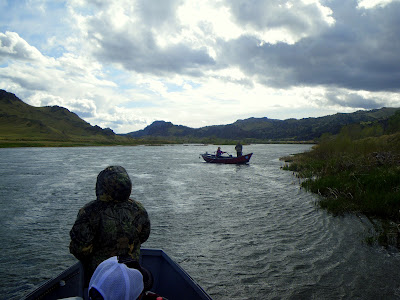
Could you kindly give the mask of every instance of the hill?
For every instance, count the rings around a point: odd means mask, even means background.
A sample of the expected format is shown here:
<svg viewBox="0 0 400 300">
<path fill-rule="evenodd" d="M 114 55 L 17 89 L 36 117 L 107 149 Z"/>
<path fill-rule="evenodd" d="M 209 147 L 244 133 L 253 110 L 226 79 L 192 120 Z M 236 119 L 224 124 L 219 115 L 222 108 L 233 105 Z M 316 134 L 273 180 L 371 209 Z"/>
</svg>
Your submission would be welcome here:
<svg viewBox="0 0 400 300">
<path fill-rule="evenodd" d="M 281 120 L 265 118 L 250 118 L 242 120 L 238 120 L 232 124 L 209 126 L 198 128 L 192 128 L 163 121 L 156 121 L 142 130 L 125 134 L 116 134 L 109 128 L 103 129 L 98 126 L 93 126 L 83 120 L 74 113 L 65 108 L 57 106 L 35 107 L 25 103 L 13 94 L 0 89 L 0 147 L 21 146 L 62 146 L 85 145 L 125 145 L 179 143 L 206 143 L 225 144 L 234 143 L 238 140 L 247 143 L 284 142 L 314 142 L 325 133 L 338 134 L 343 126 L 354 124 L 369 124 L 380 122 L 384 128 L 388 120 L 399 108 L 384 108 L 367 111 L 359 111 L 352 113 L 340 113 L 333 115 L 316 118 L 293 119 Z"/>
<path fill-rule="evenodd" d="M 92 126 L 67 109 L 59 106 L 35 107 L 25 103 L 13 94 L 0 89 L 0 141 L 42 141 L 53 142 L 57 141 L 66 142 L 110 142 L 119 137 L 109 128 L 103 129 L 98 126 Z"/>
<path fill-rule="evenodd" d="M 142 130 L 125 134 L 128 136 L 137 138 L 152 137 L 199 139 L 213 138 L 229 140 L 247 140 L 253 142 L 260 141 L 313 141 L 317 139 L 325 133 L 335 134 L 339 133 L 342 127 L 347 125 L 354 124 L 377 122 L 383 122 L 393 115 L 399 108 L 382 108 L 368 111 L 359 111 L 352 113 L 340 113 L 323 117 L 313 118 L 279 120 L 266 118 L 251 118 L 237 121 L 231 124 L 225 125 L 208 126 L 196 129 L 179 125 L 175 125 L 170 122 L 156 121 Z"/>
</svg>

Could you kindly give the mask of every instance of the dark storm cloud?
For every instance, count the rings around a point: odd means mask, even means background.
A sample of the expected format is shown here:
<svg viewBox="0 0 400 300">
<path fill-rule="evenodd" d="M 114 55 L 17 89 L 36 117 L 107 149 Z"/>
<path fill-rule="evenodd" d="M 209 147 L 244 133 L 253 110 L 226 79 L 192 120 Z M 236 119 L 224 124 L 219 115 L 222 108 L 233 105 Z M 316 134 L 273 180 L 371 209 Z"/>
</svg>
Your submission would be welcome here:
<svg viewBox="0 0 400 300">
<path fill-rule="evenodd" d="M 310 4 L 306 4 L 300 1 L 295 1 L 291 2 L 279 0 L 274 1 L 256 0 L 251 1 L 245 0 L 234 0 L 226 2 L 236 21 L 242 26 L 250 26 L 257 30 L 273 29 L 282 28 L 296 35 L 300 35 L 307 32 L 319 30 L 321 26 L 326 27 L 322 13 L 315 3 Z"/>
<path fill-rule="evenodd" d="M 400 4 L 394 2 L 382 8 L 368 10 L 356 8 L 357 1 L 334 1 L 329 3 L 334 12 L 335 24 L 318 35 L 307 37 L 292 45 L 283 43 L 273 44 L 261 44 L 257 38 L 252 36 L 243 36 L 227 43 L 221 43 L 226 62 L 237 65 L 250 76 L 255 76 L 259 82 L 281 88 L 292 86 L 310 85 L 315 86 L 319 85 L 339 87 L 355 90 L 380 91 L 387 90 L 392 91 L 400 89 L 400 60 L 397 55 L 400 51 Z"/>
<path fill-rule="evenodd" d="M 105 36 L 97 42 L 100 44 L 99 49 L 94 53 L 100 61 L 106 61 L 122 65 L 125 69 L 143 73 L 149 73 L 161 75 L 168 73 L 173 73 L 188 74 L 194 76 L 201 76 L 201 67 L 205 65 L 214 65 L 214 60 L 208 54 L 206 48 L 198 49 L 193 49 L 182 43 L 173 45 L 169 45 L 164 48 L 159 48 L 156 44 L 154 38 L 150 32 L 143 33 L 139 36 L 127 36 L 124 32 L 118 33 L 115 32 L 111 35 Z"/>
<path fill-rule="evenodd" d="M 211 66 L 215 64 L 214 60 L 210 57 L 205 47 L 198 48 L 194 48 L 182 42 L 174 43 L 170 43 L 164 47 L 159 46 L 156 41 L 155 32 L 169 29 L 174 30 L 179 33 L 178 25 L 175 22 L 175 15 L 177 8 L 181 2 L 172 0 L 154 3 L 150 1 L 141 0 L 133 8 L 140 21 L 118 29 L 114 28 L 110 19 L 105 18 L 99 19 L 93 17 L 88 24 L 88 36 L 99 46 L 94 50 L 94 54 L 101 62 L 109 62 L 118 64 L 127 70 L 132 70 L 141 73 L 149 73 L 159 75 L 174 73 L 185 74 L 193 76 L 202 76 L 202 66 Z"/>
<path fill-rule="evenodd" d="M 371 98 L 366 98 L 358 94 L 350 93 L 344 94 L 346 93 L 339 93 L 335 91 L 331 91 L 326 94 L 326 98 L 328 102 L 327 105 L 338 105 L 344 107 L 360 108 L 369 110 L 370 109 L 376 109 L 382 107 L 382 103 L 377 99 L 375 97 Z"/>
<path fill-rule="evenodd" d="M 115 27 L 111 18 L 88 18 L 87 33 L 90 41 L 98 46 L 93 48 L 95 57 L 101 61 L 115 63 L 127 70 L 164 76 L 174 74 L 200 76 L 211 70 L 238 67 L 247 75 L 248 81 L 253 80 L 270 87 L 285 88 L 296 86 L 321 86 L 371 91 L 398 91 L 400 86 L 400 61 L 397 56 L 400 51 L 400 3 L 393 2 L 385 6 L 371 9 L 357 8 L 358 2 L 354 0 L 343 1 L 339 0 L 325 1 L 321 6 L 314 3 L 305 4 L 301 1 L 271 1 L 257 0 L 249 2 L 244 0 L 234 0 L 220 4 L 228 8 L 234 21 L 248 32 L 235 39 L 227 40 L 213 36 L 213 31 L 207 22 L 199 22 L 198 27 L 209 40 L 203 39 L 203 47 L 191 44 L 186 40 L 177 38 L 175 42 L 168 42 L 161 46 L 157 38 L 166 34 L 178 38 L 185 28 L 178 22 L 177 13 L 182 0 L 171 0 L 154 3 L 150 1 L 141 0 L 127 10 L 136 16 L 137 20 L 121 27 Z M 259 33 L 265 33 L 271 30 L 279 30 L 298 41 L 292 44 L 283 42 L 271 44 L 261 40 Z M 209 48 L 214 48 L 217 54 L 214 58 L 210 56 Z M 326 21 L 330 18 L 335 21 L 330 24 Z"/>
</svg>

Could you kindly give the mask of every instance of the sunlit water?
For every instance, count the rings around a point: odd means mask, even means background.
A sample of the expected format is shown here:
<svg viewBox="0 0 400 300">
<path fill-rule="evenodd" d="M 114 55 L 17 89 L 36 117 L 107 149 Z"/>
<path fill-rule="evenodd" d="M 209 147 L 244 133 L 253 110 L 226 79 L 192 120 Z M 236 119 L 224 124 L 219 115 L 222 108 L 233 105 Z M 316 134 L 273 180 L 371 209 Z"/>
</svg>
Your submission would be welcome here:
<svg viewBox="0 0 400 300">
<path fill-rule="evenodd" d="M 133 182 L 132 196 L 144 204 L 152 221 L 152 230 L 149 240 L 142 246 L 150 248 L 162 248 L 176 261 L 215 299 L 400 299 L 400 256 L 397 251 L 368 246 L 363 241 L 371 226 L 366 220 L 356 217 L 333 217 L 315 206 L 316 197 L 300 189 L 297 178 L 290 172 L 281 170 L 279 157 L 308 150 L 310 145 L 250 145 L 244 147 L 244 153 L 255 152 L 248 166 L 208 164 L 199 159 L 199 153 L 216 151 L 215 146 L 178 145 L 153 147 L 38 148 L 0 149 L 0 299 L 18 299 L 38 285 L 56 275 L 75 262 L 75 258 L 69 253 L 69 233 L 80 207 L 95 198 L 95 183 L 97 174 L 108 165 L 121 165 L 126 168 Z M 233 146 L 224 146 L 223 150 L 233 151 Z"/>
</svg>

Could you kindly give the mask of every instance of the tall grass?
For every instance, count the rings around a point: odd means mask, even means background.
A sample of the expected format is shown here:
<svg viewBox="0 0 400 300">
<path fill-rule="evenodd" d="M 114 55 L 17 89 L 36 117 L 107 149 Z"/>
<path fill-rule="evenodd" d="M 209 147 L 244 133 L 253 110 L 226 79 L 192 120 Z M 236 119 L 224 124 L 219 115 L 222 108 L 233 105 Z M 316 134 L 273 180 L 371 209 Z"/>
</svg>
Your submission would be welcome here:
<svg viewBox="0 0 400 300">
<path fill-rule="evenodd" d="M 379 227 L 381 232 L 376 239 L 382 244 L 388 243 L 389 230 L 393 237 L 393 229 L 396 235 L 396 245 L 400 247 L 400 237 L 398 227 L 392 224 L 400 224 L 400 133 L 384 135 L 377 137 L 355 138 L 350 136 L 347 131 L 343 131 L 337 136 L 324 136 L 318 145 L 314 146 L 311 151 L 289 157 L 282 158 L 286 163 L 284 169 L 296 172 L 299 177 L 303 178 L 301 185 L 307 190 L 321 196 L 317 205 L 335 215 L 342 215 L 348 213 L 362 214 L 373 220 L 380 220 Z"/>
</svg>

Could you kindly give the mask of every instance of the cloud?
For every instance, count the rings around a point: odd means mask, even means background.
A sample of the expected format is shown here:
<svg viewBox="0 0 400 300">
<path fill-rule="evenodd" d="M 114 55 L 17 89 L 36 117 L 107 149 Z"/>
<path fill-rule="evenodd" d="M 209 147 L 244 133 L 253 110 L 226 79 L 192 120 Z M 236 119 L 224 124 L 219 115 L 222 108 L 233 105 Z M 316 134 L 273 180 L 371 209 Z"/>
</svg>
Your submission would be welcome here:
<svg viewBox="0 0 400 300">
<path fill-rule="evenodd" d="M 145 74 L 152 74 L 162 77 L 174 75 L 198 77 L 212 74 L 222 80 L 236 80 L 217 73 L 233 67 L 240 69 L 245 75 L 236 82 L 250 86 L 256 81 L 264 85 L 282 88 L 300 85 L 324 86 L 375 91 L 397 88 L 398 62 L 393 63 L 399 50 L 395 37 L 399 35 L 399 6 L 394 2 L 388 4 L 380 10 L 365 12 L 356 1 L 331 1 L 323 5 L 317 0 L 300 0 L 288 2 L 254 1 L 250 2 L 241 0 L 212 2 L 203 0 L 200 4 L 183 1 L 164 1 L 160 6 L 146 0 L 117 2 L 97 1 L 92 5 L 97 9 L 81 14 L 75 11 L 81 33 L 86 39 L 85 46 L 97 60 L 125 70 Z"/>
<path fill-rule="evenodd" d="M 377 7 L 383 7 L 393 2 L 397 2 L 400 0 L 359 0 L 358 7 L 360 8 L 364 8 L 368 9 Z"/>
<path fill-rule="evenodd" d="M 248 29 L 249 32 L 256 32 L 255 35 L 261 37 L 265 42 L 269 42 L 268 33 L 275 30 L 281 33 L 281 36 L 286 34 L 288 37 L 280 40 L 293 43 L 304 37 L 314 35 L 322 29 L 334 24 L 334 20 L 331 15 L 332 11 L 327 7 L 322 6 L 318 1 L 280 1 L 266 1 L 258 0 L 249 2 L 245 0 L 235 0 L 227 2 L 233 15 L 240 25 Z"/>
<path fill-rule="evenodd" d="M 340 0 L 341 9 L 335 6 L 335 13 L 336 21 L 335 26 L 329 27 L 317 35 L 303 38 L 293 45 L 285 43 L 269 44 L 260 44 L 260 40 L 253 36 L 242 36 L 237 39 L 221 44 L 221 53 L 225 53 L 225 63 L 235 64 L 249 76 L 266 85 L 281 88 L 300 85 L 323 86 L 346 88 L 356 90 L 378 91 L 399 89 L 400 69 L 400 61 L 395 58 L 400 51 L 400 42 L 396 36 L 400 36 L 400 6 L 394 3 L 371 13 L 366 13 L 348 4 L 344 6 Z"/>
<path fill-rule="evenodd" d="M 378 99 L 375 97 L 369 98 L 357 93 L 351 93 L 353 92 L 346 93 L 342 92 L 338 94 L 338 91 L 329 91 L 326 96 L 329 105 L 335 105 L 341 107 L 348 107 L 353 108 L 370 110 L 371 109 L 376 109 L 382 107 L 382 100 Z"/>
<path fill-rule="evenodd" d="M 151 35 L 138 37 L 126 36 L 123 34 L 115 33 L 111 35 L 96 38 L 96 42 L 101 46 L 93 52 L 94 56 L 103 61 L 115 64 L 120 65 L 125 69 L 141 73 L 148 73 L 160 75 L 175 74 L 175 73 L 192 75 L 193 76 L 202 76 L 201 67 L 205 65 L 214 65 L 213 59 L 207 54 L 206 49 L 193 49 L 183 44 L 172 45 L 162 49 L 158 48 L 154 40 Z"/>
<path fill-rule="evenodd" d="M 10 32 L 8 31 L 4 33 L 0 33 L 0 59 L 2 60 L 11 59 L 32 61 L 34 60 L 38 60 L 40 61 L 44 59 L 40 52 L 34 47 L 30 45 L 15 32 Z"/>
<path fill-rule="evenodd" d="M 155 120 L 142 115 L 140 110 L 134 109 L 128 109 L 117 106 L 113 106 L 115 107 L 111 107 L 106 111 L 103 110 L 88 118 L 87 117 L 87 121 L 92 124 L 95 124 L 103 128 L 111 128 L 117 133 L 126 133 L 138 130 L 138 128 L 142 129 Z"/>
<path fill-rule="evenodd" d="M 136 3 L 135 7 L 138 11 L 139 19 L 146 23 L 146 26 L 159 29 L 166 26 L 171 29 L 178 25 L 176 19 L 176 13 L 178 9 L 184 2 L 183 0 L 172 0 L 154 1 L 140 0 Z"/>
<path fill-rule="evenodd" d="M 161 46 L 157 41 L 157 36 L 171 28 L 171 19 L 173 24 L 175 18 L 174 14 L 178 1 L 165 1 L 160 7 L 148 1 L 139 1 L 135 3 L 128 1 L 123 7 L 120 2 L 108 5 L 107 10 L 92 15 L 80 16 L 82 33 L 88 40 L 86 46 L 99 61 L 114 64 L 130 71 L 163 75 L 179 73 L 195 76 L 201 76 L 201 66 L 212 66 L 215 62 L 210 56 L 205 47 L 194 48 L 183 42 L 172 42 L 167 45 Z M 137 11 L 133 18 L 130 13 Z M 169 24 L 165 29 L 165 24 Z"/>
<path fill-rule="evenodd" d="M 15 93 L 25 101 L 34 105 L 58 105 L 66 107 L 94 125 L 111 128 L 118 133 L 141 129 L 156 119 L 193 127 L 229 123 L 248 117 L 305 117 L 385 106 L 399 106 L 400 62 L 398 58 L 400 47 L 400 2 L 384 0 L 301 0 L 283 1 L 205 0 L 201 1 L 173 0 L 160 1 L 130 0 L 108 1 L 104 0 L 36 1 L 25 2 L 9 1 L 0 4 L 10 13 L 0 20 L 0 87 Z"/>
<path fill-rule="evenodd" d="M 70 99 L 62 97 L 49 94 L 45 92 L 38 92 L 34 93 L 26 99 L 31 105 L 39 107 L 48 106 L 59 106 L 67 108 L 71 111 L 75 113 L 79 116 L 84 119 L 89 118 L 96 116 L 96 105 L 94 101 L 89 99 Z"/>
</svg>

